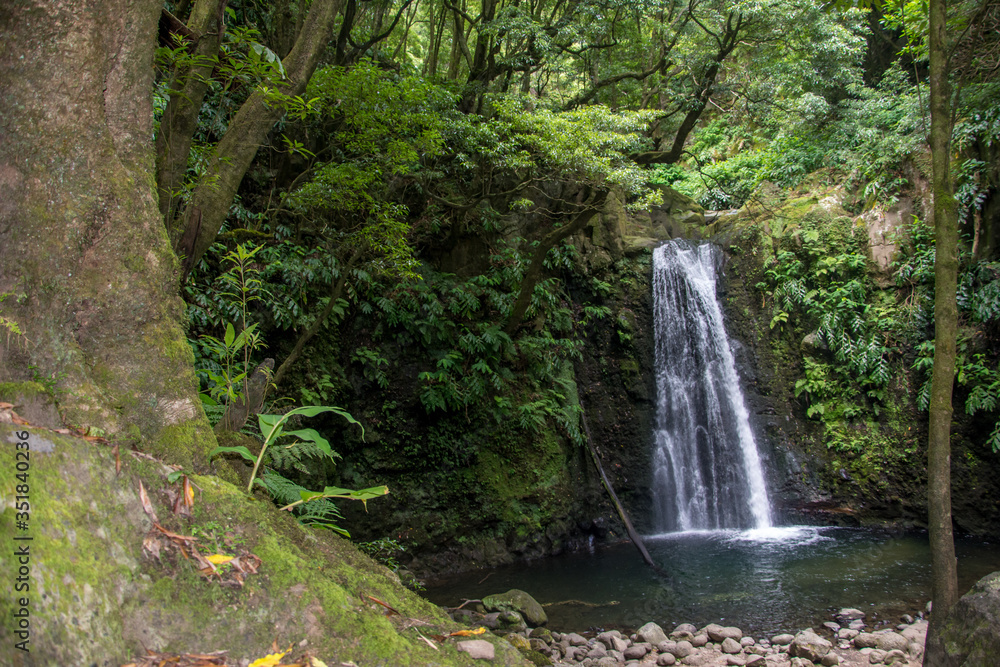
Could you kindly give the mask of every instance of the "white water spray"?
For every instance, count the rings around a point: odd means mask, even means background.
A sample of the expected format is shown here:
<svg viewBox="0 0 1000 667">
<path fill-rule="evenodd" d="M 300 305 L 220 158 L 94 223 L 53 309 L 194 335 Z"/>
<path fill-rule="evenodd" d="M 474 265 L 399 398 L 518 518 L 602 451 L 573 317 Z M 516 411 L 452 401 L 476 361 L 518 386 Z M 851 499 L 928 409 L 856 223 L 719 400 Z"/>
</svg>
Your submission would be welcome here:
<svg viewBox="0 0 1000 667">
<path fill-rule="evenodd" d="M 763 471 L 716 293 L 716 272 L 723 256 L 716 246 L 675 240 L 657 248 L 653 253 L 654 315 L 656 331 L 657 414 L 654 461 L 654 519 L 657 532 L 700 530 L 767 528 L 771 526 L 770 506 Z"/>
</svg>

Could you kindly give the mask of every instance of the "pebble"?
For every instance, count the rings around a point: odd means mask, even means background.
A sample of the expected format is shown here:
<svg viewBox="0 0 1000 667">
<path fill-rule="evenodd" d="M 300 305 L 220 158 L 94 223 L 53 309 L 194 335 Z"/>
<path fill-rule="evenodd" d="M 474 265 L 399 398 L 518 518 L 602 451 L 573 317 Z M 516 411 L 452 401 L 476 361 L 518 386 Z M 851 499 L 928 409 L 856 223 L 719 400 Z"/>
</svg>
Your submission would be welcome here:
<svg viewBox="0 0 1000 667">
<path fill-rule="evenodd" d="M 743 648 L 741 644 L 731 637 L 726 637 L 721 644 L 721 650 L 727 654 L 737 654 L 741 652 Z"/>
<path fill-rule="evenodd" d="M 834 615 L 838 620 L 850 622 L 856 620 L 864 619 L 867 615 L 862 611 L 855 608 L 844 608 Z"/>
<path fill-rule="evenodd" d="M 902 650 L 895 649 L 888 652 L 883 660 L 883 664 L 887 665 L 900 664 L 905 665 L 909 662 L 907 656 Z"/>
<path fill-rule="evenodd" d="M 559 633 L 537 628 L 508 635 L 508 641 L 530 648 L 551 658 L 553 664 L 564 667 L 670 667 L 674 665 L 726 667 L 838 667 L 843 664 L 906 667 L 920 663 L 928 624 L 919 614 L 901 616 L 902 623 L 871 632 L 860 631 L 864 626 L 863 619 L 850 617 L 864 614 L 858 610 L 846 608 L 833 615 L 841 622 L 825 622 L 819 630 L 833 632 L 835 645 L 809 628 L 796 634 L 782 633 L 767 639 L 748 636 L 738 627 L 712 624 L 700 629 L 691 624 L 679 624 L 668 635 L 657 623 L 647 623 L 629 637 L 616 630 L 604 631 L 591 638 L 578 633 Z M 495 650 L 491 643 L 483 640 L 457 642 L 457 648 L 476 659 L 494 660 Z M 846 620 L 850 627 L 842 627 Z"/>
</svg>

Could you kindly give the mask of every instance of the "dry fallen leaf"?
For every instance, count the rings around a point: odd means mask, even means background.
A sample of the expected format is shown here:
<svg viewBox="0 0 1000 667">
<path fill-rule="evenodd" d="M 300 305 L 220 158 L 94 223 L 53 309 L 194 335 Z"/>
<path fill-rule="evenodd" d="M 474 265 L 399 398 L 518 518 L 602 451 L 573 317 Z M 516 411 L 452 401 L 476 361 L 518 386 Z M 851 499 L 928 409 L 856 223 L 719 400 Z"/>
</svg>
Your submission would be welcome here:
<svg viewBox="0 0 1000 667">
<path fill-rule="evenodd" d="M 384 607 L 392 613 L 398 615 L 402 614 L 386 603 L 372 596 L 368 595 L 367 596 L 369 599 Z"/>
<path fill-rule="evenodd" d="M 20 417 L 17 413 L 13 411 L 14 405 L 10 403 L 0 402 L 0 423 L 10 423 L 18 425 L 30 426 L 31 424 Z"/>
<path fill-rule="evenodd" d="M 435 650 L 440 650 L 438 646 L 419 632 L 420 631 L 416 631 L 419 637 L 431 647 Z"/>
<path fill-rule="evenodd" d="M 168 537 L 177 542 L 193 542 L 197 541 L 197 538 L 192 536 L 187 536 L 174 533 L 164 528 L 157 522 L 154 527 Z"/>
<path fill-rule="evenodd" d="M 139 482 L 139 495 L 143 510 L 150 518 L 153 521 L 154 525 L 159 523 L 158 518 L 149 499 L 148 495 L 141 480 Z"/>
<path fill-rule="evenodd" d="M 143 539 L 143 549 L 150 554 L 151 557 L 159 559 L 161 547 L 159 540 L 154 534 L 150 533 Z"/>
</svg>

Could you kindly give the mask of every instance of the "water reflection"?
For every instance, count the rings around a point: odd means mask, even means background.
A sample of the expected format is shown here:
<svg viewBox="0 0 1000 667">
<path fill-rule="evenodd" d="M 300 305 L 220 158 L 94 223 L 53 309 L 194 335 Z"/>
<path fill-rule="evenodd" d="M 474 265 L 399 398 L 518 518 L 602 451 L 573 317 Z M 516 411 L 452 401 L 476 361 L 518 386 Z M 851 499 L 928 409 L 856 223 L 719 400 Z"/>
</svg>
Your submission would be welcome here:
<svg viewBox="0 0 1000 667">
<path fill-rule="evenodd" d="M 820 624 L 838 607 L 853 606 L 894 622 L 899 614 L 921 608 L 930 594 L 930 557 L 925 534 L 896 535 L 872 530 L 800 526 L 743 531 L 704 531 L 647 536 L 647 548 L 668 574 L 659 577 L 643 564 L 630 543 L 595 550 L 593 554 L 570 555 L 495 570 L 484 580 L 484 572 L 455 577 L 440 585 L 429 587 L 426 596 L 436 603 L 456 606 L 464 598 L 476 598 L 513 588 L 525 589 L 546 607 L 552 629 L 567 631 L 599 627 L 634 628 L 650 620 L 670 627 L 679 622 L 739 624 L 745 631 L 761 635 Z M 956 545 L 963 590 L 980 577 L 1000 567 L 1000 553 L 988 544 L 961 539 Z"/>
</svg>

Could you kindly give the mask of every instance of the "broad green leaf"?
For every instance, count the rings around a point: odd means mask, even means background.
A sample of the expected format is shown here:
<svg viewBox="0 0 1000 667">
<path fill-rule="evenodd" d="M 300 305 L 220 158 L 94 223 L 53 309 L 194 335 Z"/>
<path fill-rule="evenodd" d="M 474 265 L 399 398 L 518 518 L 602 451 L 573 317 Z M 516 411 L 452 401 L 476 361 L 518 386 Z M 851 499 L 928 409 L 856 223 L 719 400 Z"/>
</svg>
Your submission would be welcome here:
<svg viewBox="0 0 1000 667">
<path fill-rule="evenodd" d="M 213 449 L 210 453 L 210 459 L 220 453 L 234 452 L 239 454 L 248 461 L 255 462 L 256 459 L 245 446 L 228 447 L 220 446 Z"/>
<path fill-rule="evenodd" d="M 227 348 L 232 346 L 235 338 L 235 331 L 233 327 L 232 323 L 227 323 L 226 329 L 224 337 L 224 343 Z"/>
<path fill-rule="evenodd" d="M 283 420 L 284 415 L 258 414 L 258 420 L 262 432 L 266 433 L 273 429 L 277 423 Z"/>
<path fill-rule="evenodd" d="M 300 430 L 285 432 L 284 435 L 289 436 L 293 436 L 306 441 L 314 442 L 321 451 L 328 457 L 333 458 L 340 455 L 333 452 L 328 441 L 324 438 L 314 429 L 302 429 Z"/>
<path fill-rule="evenodd" d="M 384 485 L 355 491 L 338 487 L 327 487 L 321 492 L 304 490 L 300 492 L 301 502 L 308 502 L 323 498 L 341 498 L 360 501 L 366 506 L 367 500 L 387 495 L 389 491 L 387 486 Z M 288 505 L 285 509 L 293 505 Z"/>
</svg>

